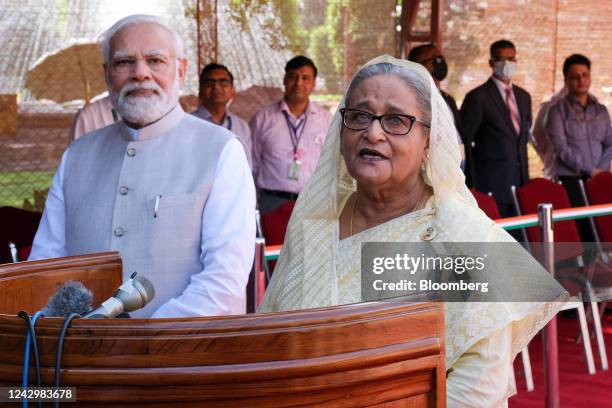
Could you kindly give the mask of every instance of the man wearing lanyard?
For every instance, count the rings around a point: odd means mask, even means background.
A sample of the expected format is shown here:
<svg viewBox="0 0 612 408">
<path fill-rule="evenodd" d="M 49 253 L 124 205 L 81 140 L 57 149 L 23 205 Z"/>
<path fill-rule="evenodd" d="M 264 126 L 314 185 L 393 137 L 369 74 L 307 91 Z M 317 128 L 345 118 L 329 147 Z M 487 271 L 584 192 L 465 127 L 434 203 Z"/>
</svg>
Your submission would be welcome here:
<svg viewBox="0 0 612 408">
<path fill-rule="evenodd" d="M 234 79 L 232 74 L 226 66 L 215 63 L 210 63 L 202 69 L 199 80 L 199 97 L 201 104 L 193 114 L 198 117 L 210 122 L 224 127 L 236 135 L 244 147 L 249 163 L 251 160 L 251 134 L 248 124 L 241 118 L 227 110 L 227 105 L 235 95 L 235 90 L 233 82 Z"/>
<path fill-rule="evenodd" d="M 282 99 L 260 110 L 252 119 L 250 123 L 252 139 L 252 166 L 259 197 L 259 208 L 262 214 L 273 211 L 287 201 L 296 199 L 300 191 L 312 174 L 317 163 L 326 134 L 331 121 L 331 114 L 324 108 L 308 100 L 315 86 L 317 69 L 312 60 L 303 56 L 297 56 L 286 63 L 284 81 L 285 93 Z"/>
</svg>

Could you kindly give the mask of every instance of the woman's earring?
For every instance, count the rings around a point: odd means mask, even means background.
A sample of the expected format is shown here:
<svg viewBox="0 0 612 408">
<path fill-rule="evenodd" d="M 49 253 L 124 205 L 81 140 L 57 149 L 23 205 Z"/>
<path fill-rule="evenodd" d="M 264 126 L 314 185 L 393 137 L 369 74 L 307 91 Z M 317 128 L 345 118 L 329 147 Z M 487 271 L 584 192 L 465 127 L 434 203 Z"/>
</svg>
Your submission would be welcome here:
<svg viewBox="0 0 612 408">
<path fill-rule="evenodd" d="M 426 172 L 426 168 L 429 161 L 429 152 L 427 151 L 423 160 L 422 161 L 421 166 L 421 170 L 424 172 Z"/>
</svg>

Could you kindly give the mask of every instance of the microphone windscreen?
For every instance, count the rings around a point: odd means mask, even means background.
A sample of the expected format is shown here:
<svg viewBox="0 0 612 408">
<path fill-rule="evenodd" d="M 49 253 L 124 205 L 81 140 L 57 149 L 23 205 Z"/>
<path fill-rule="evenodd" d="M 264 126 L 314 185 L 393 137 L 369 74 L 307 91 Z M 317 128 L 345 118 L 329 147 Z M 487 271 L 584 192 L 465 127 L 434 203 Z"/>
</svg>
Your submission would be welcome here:
<svg viewBox="0 0 612 408">
<path fill-rule="evenodd" d="M 83 314 L 92 309 L 93 293 L 81 283 L 76 281 L 68 281 L 61 285 L 57 290 L 50 298 L 49 302 L 41 312 L 47 317 L 65 317 L 73 313 Z"/>
</svg>

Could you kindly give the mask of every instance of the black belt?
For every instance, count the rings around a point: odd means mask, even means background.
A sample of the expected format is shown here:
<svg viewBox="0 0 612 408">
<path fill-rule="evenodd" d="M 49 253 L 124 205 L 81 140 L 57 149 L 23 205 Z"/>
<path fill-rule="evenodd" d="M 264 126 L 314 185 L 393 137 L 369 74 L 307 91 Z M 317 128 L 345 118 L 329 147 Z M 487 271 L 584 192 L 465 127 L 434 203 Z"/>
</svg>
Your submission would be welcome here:
<svg viewBox="0 0 612 408">
<path fill-rule="evenodd" d="M 262 189 L 260 191 L 265 194 L 289 200 L 297 200 L 298 196 L 298 193 L 293 193 L 281 191 Z"/>
</svg>

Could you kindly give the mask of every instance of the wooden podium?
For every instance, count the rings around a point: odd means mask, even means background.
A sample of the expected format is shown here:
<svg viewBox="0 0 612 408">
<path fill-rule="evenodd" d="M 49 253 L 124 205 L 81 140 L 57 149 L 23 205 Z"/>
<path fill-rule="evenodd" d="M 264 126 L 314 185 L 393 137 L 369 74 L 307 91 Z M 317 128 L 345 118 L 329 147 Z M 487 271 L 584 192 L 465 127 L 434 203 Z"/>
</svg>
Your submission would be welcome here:
<svg viewBox="0 0 612 408">
<path fill-rule="evenodd" d="M 69 405 L 87 407 L 130 406 L 153 407 L 327 407 L 445 407 L 444 315 L 442 303 L 418 303 L 380 302 L 289 312 L 206 318 L 162 319 L 75 319 L 65 337 L 60 386 L 76 387 L 77 402 Z M 0 266 L 0 327 L 0 386 L 19 386 L 21 380 L 26 331 L 25 321 L 15 315 L 17 310 L 24 309 L 31 313 L 45 305 L 49 296 L 62 280 L 79 280 L 97 294 L 96 301 L 104 300 L 120 285 L 121 261 L 117 254 L 111 253 L 4 265 Z M 57 339 L 63 318 L 42 318 L 36 324 L 43 385 L 50 386 L 53 380 Z M 30 387 L 34 381 L 33 359 L 30 359 Z"/>
</svg>

